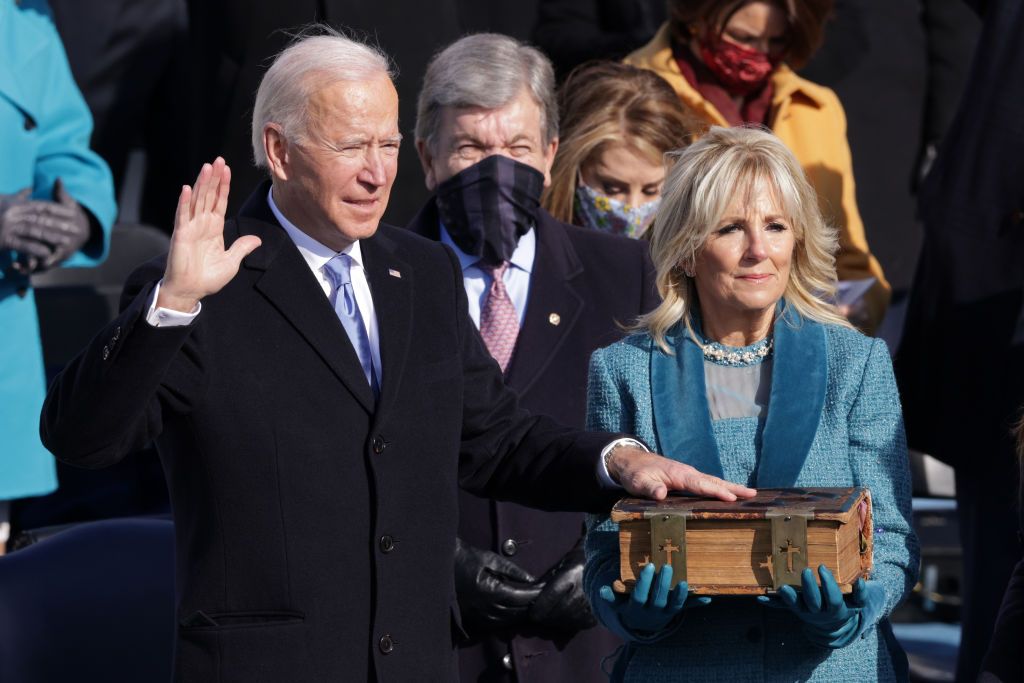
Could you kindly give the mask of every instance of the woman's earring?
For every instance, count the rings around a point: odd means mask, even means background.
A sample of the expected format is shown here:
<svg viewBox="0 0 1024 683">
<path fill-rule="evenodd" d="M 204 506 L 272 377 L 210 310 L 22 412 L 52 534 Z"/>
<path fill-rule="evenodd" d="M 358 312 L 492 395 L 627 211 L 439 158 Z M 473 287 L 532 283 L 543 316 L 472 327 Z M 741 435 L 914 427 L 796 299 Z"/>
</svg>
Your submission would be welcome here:
<svg viewBox="0 0 1024 683">
<path fill-rule="evenodd" d="M 686 276 L 686 277 L 691 278 L 691 279 L 695 277 L 695 272 L 689 268 L 688 268 L 684 266 L 683 271 Z"/>
</svg>

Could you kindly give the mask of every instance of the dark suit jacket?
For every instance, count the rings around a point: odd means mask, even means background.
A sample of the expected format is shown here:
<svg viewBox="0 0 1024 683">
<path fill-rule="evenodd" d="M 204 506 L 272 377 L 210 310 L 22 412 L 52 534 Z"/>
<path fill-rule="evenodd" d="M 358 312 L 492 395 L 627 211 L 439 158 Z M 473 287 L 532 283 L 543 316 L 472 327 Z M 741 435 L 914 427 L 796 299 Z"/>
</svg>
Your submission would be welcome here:
<svg viewBox="0 0 1024 683">
<path fill-rule="evenodd" d="M 43 411 L 43 441 L 62 460 L 94 468 L 108 464 L 155 436 L 168 480 L 176 521 L 178 603 L 177 680 L 230 682 L 451 680 L 455 677 L 453 647 L 457 634 L 452 557 L 458 517 L 457 487 L 561 509 L 600 509 L 611 503 L 596 478 L 597 453 L 612 435 L 574 432 L 521 410 L 467 315 L 461 269 L 449 249 L 387 225 L 361 244 L 380 329 L 382 388 L 377 406 L 344 329 L 301 255 L 269 212 L 265 183 L 224 229 L 227 244 L 243 233 L 260 236 L 263 245 L 245 259 L 237 276 L 219 292 L 204 299 L 200 316 L 190 327 L 153 328 L 144 321 L 145 304 L 164 267 L 158 262 L 141 267 L 128 282 L 125 311 L 55 380 Z"/>
<path fill-rule="evenodd" d="M 532 412 L 552 417 L 562 423 L 582 428 L 585 422 L 588 363 L 592 351 L 623 336 L 616 323 L 629 324 L 640 314 L 652 309 L 658 301 L 646 242 L 617 237 L 561 223 L 542 210 L 536 228 L 537 247 L 525 317 L 505 382 L 517 392 L 523 406 Z M 533 637 L 509 633 L 475 638 L 461 648 L 460 662 L 463 681 L 606 681 L 600 670 L 601 659 L 618 647 L 618 641 L 600 625 L 577 635 L 549 633 Z M 543 512 L 512 503 L 502 503 L 464 491 L 460 496 L 459 536 L 474 546 L 509 555 L 507 541 L 515 541 L 513 560 L 538 577 L 550 569 L 581 539 L 582 515 Z M 435 240 L 440 238 L 436 205 L 432 199 L 409 226 L 412 231 Z M 511 651 L 517 676 L 502 667 L 501 659 Z"/>
<path fill-rule="evenodd" d="M 1024 54 L 1019 43 L 1024 27 L 1024 5 L 1017 0 L 988 0 L 980 39 L 963 99 L 921 192 L 920 209 L 925 229 L 925 239 L 908 306 L 903 340 L 894 362 L 902 396 L 909 445 L 933 455 L 957 468 L 956 492 L 964 561 L 962 624 L 957 680 L 975 680 L 991 636 L 1003 591 L 1021 557 L 1013 511 L 1017 504 L 1018 472 L 1011 429 L 1024 402 L 1024 125 L 1024 80 L 1015 75 L 1024 72 Z"/>
</svg>

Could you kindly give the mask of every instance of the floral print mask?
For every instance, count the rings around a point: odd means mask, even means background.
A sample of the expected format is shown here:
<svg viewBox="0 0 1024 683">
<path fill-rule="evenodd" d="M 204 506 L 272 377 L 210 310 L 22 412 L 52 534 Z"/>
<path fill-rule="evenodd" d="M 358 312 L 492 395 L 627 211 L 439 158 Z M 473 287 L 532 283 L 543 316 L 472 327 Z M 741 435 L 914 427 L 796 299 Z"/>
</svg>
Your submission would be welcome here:
<svg viewBox="0 0 1024 683">
<path fill-rule="evenodd" d="M 575 209 L 584 226 L 619 235 L 638 238 L 644 233 L 653 221 L 661 202 L 660 197 L 646 203 L 633 207 L 620 200 L 613 199 L 579 181 L 575 195 Z"/>
</svg>

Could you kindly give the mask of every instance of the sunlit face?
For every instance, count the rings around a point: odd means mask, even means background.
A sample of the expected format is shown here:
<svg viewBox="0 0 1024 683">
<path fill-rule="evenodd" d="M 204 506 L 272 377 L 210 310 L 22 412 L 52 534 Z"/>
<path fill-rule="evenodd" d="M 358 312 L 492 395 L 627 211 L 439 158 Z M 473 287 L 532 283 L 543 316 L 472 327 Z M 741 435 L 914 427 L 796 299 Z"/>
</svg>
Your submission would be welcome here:
<svg viewBox="0 0 1024 683">
<path fill-rule="evenodd" d="M 756 50 L 774 57 L 781 57 L 785 51 L 788 41 L 788 26 L 785 14 L 781 8 L 774 3 L 761 0 L 755 0 L 744 5 L 730 16 L 723 29 L 721 36 L 725 41 Z"/>
<path fill-rule="evenodd" d="M 651 159 L 634 148 L 623 143 L 613 143 L 605 146 L 599 154 L 593 155 L 580 168 L 581 179 L 585 185 L 609 197 L 623 202 L 633 207 L 647 203 L 659 197 L 665 176 L 664 165 Z"/>
<path fill-rule="evenodd" d="M 726 321 L 749 321 L 751 329 L 764 325 L 772 318 L 776 303 L 782 298 L 789 280 L 795 242 L 795 236 L 791 222 L 783 213 L 773 194 L 764 183 L 755 183 L 747 192 L 737 192 L 734 199 L 697 256 L 693 268 L 702 316 L 712 325 Z"/>
<path fill-rule="evenodd" d="M 272 123 L 264 130 L 264 141 L 273 178 L 275 203 L 289 220 L 319 242 L 339 251 L 353 242 L 373 235 L 386 208 L 396 173 L 401 136 L 398 127 L 398 96 L 390 80 L 385 75 L 361 82 L 339 81 L 323 87 L 312 96 L 308 104 L 311 124 L 306 141 L 286 141 Z"/>
<path fill-rule="evenodd" d="M 445 108 L 442 112 L 434 146 L 430 149 L 423 140 L 417 141 L 417 148 L 424 171 L 427 189 L 433 190 L 445 180 L 488 157 L 496 154 L 505 156 L 532 167 L 544 174 L 544 186 L 550 185 L 550 168 L 558 145 L 557 139 L 544 143 L 541 108 L 525 87 L 515 98 L 502 107 L 491 110 L 477 107 L 459 108 Z"/>
</svg>

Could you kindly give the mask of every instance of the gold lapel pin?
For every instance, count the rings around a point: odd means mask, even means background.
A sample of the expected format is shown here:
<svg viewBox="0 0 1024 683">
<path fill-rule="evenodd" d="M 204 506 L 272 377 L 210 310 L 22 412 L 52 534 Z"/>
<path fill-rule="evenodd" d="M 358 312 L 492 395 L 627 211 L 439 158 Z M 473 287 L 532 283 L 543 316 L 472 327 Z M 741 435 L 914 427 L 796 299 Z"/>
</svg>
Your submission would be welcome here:
<svg viewBox="0 0 1024 683">
<path fill-rule="evenodd" d="M 548 319 L 549 323 L 554 326 L 560 325 L 561 320 L 559 313 L 550 313 Z"/>
</svg>

